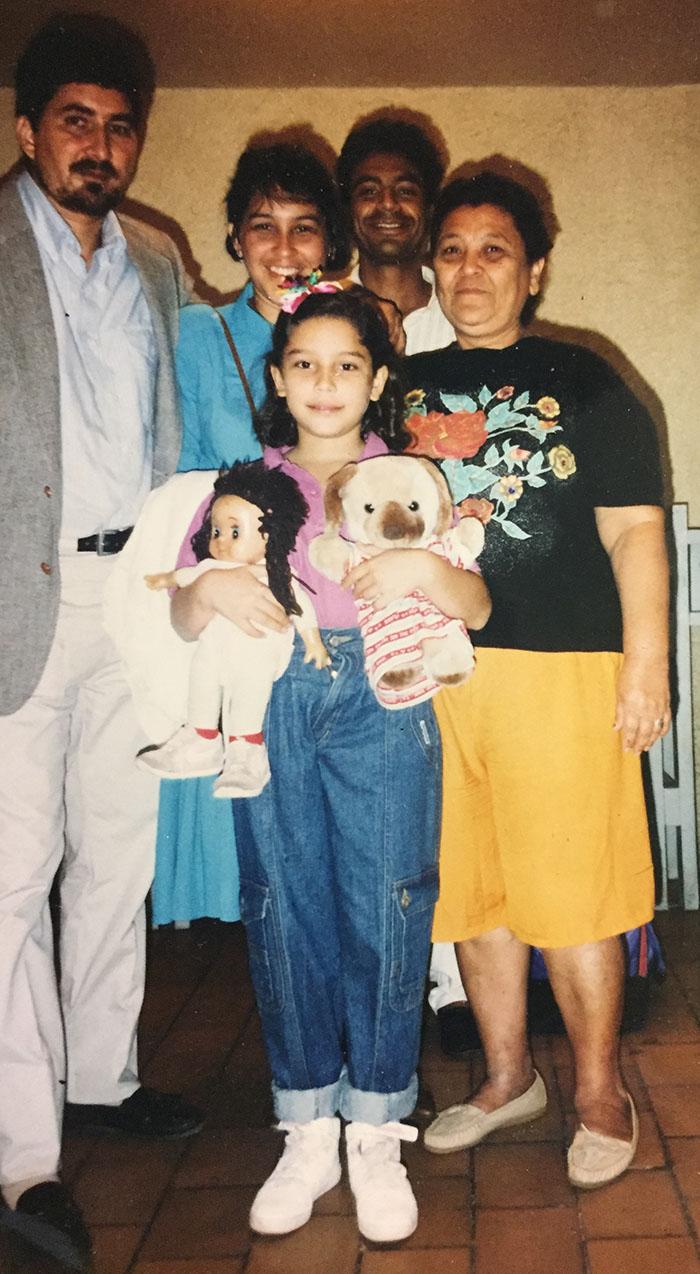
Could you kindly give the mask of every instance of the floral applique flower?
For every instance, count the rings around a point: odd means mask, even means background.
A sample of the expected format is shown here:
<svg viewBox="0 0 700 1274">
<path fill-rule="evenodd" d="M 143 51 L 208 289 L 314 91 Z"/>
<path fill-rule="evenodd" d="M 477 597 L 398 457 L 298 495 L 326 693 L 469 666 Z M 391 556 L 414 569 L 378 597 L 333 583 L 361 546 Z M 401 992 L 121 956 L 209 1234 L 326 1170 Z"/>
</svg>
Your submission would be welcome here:
<svg viewBox="0 0 700 1274">
<path fill-rule="evenodd" d="M 428 413 L 417 413 L 408 416 L 405 422 L 406 428 L 411 435 L 412 441 L 406 450 L 411 454 L 417 454 L 429 456 L 434 458 L 443 454 L 438 445 L 447 438 L 447 425 L 449 417 L 446 413 L 432 411 Z"/>
<path fill-rule="evenodd" d="M 498 497 L 507 505 L 513 505 L 519 500 L 523 492 L 524 487 L 522 479 L 515 475 L 505 475 L 497 481 Z"/>
<path fill-rule="evenodd" d="M 474 412 L 464 411 L 459 411 L 452 413 L 449 419 L 448 436 L 448 444 L 441 454 L 447 457 L 457 457 L 470 458 L 476 455 L 487 439 L 486 420 L 486 414 L 482 409 Z"/>
<path fill-rule="evenodd" d="M 427 393 L 421 389 L 414 389 L 407 393 L 404 400 L 407 408 L 414 408 L 421 405 L 424 401 Z"/>
<path fill-rule="evenodd" d="M 543 395 L 534 401 L 528 389 L 519 392 L 513 385 L 503 385 L 495 391 L 485 384 L 476 393 L 455 393 L 441 390 L 433 396 L 418 388 L 406 396 L 406 425 L 412 437 L 409 453 L 429 456 L 438 461 L 463 516 L 476 516 L 485 524 L 489 521 L 512 540 L 530 540 L 532 533 L 518 523 L 516 512 L 522 496 L 545 486 L 553 480 L 564 480 L 576 472 L 575 458 L 566 446 L 550 446 L 551 434 L 562 432 L 560 403 L 551 395 Z M 441 411 L 426 410 L 431 400 L 439 404 Z M 520 513 L 529 520 L 523 505 Z"/>
<path fill-rule="evenodd" d="M 552 472 L 557 479 L 563 480 L 567 479 L 577 471 L 576 461 L 574 455 L 566 445 L 561 444 L 550 449 L 547 458 Z"/>
<path fill-rule="evenodd" d="M 447 415 L 437 412 L 430 412 L 425 415 L 416 414 L 408 418 L 406 426 L 413 440 L 407 449 L 409 453 L 429 456 L 433 458 L 448 458 L 461 459 L 474 457 L 487 439 L 486 416 L 483 410 L 471 411 L 457 411 Z"/>
<path fill-rule="evenodd" d="M 484 498 L 468 497 L 458 504 L 458 509 L 462 517 L 476 517 L 483 525 L 487 525 L 491 518 L 495 507 L 492 501 Z"/>
<path fill-rule="evenodd" d="M 560 412 L 560 406 L 556 399 L 550 396 L 542 396 L 534 405 L 538 412 L 546 419 L 552 419 L 559 416 Z"/>
</svg>

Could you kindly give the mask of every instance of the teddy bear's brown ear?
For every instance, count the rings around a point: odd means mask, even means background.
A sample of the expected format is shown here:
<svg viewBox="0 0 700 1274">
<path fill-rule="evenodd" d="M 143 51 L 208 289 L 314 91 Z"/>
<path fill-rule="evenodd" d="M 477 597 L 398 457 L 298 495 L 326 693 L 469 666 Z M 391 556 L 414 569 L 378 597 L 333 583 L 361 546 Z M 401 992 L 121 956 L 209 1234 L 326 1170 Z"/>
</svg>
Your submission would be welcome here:
<svg viewBox="0 0 700 1274">
<path fill-rule="evenodd" d="M 357 463 L 351 462 L 345 465 L 328 479 L 325 490 L 324 505 L 327 530 L 337 530 L 343 522 L 343 514 L 341 492 L 353 478 L 357 470 Z"/>
<path fill-rule="evenodd" d="M 451 528 L 453 520 L 453 508 L 449 488 L 446 480 L 440 469 L 431 461 L 422 457 L 413 458 L 424 467 L 436 487 L 439 501 L 434 532 L 436 536 L 441 537 Z"/>
</svg>

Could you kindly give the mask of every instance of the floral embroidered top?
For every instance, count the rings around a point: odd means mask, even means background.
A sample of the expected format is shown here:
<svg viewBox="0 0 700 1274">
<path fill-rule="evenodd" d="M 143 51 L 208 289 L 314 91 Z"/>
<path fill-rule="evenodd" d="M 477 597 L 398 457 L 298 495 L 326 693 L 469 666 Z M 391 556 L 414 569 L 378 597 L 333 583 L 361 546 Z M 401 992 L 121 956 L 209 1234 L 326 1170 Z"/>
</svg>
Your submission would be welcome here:
<svg viewBox="0 0 700 1274">
<path fill-rule="evenodd" d="M 595 508 L 663 504 L 656 434 L 648 413 L 608 364 L 585 348 L 536 337 L 525 337 L 506 349 L 462 349 L 456 346 L 406 359 L 406 419 L 413 441 L 408 450 L 437 459 L 450 485 L 454 502 L 486 523 L 486 543 L 478 562 L 493 599 L 493 613 L 485 629 L 472 635 L 476 645 L 548 651 L 622 650 L 620 605 L 609 559 L 599 540 L 595 522 Z"/>
</svg>

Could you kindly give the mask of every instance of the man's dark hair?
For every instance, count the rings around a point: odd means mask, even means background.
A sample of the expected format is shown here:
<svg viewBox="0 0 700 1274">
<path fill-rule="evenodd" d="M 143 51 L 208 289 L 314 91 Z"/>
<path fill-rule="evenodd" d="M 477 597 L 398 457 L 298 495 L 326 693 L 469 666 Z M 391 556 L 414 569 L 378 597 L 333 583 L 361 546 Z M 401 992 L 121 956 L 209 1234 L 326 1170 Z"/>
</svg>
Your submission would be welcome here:
<svg viewBox="0 0 700 1274">
<path fill-rule="evenodd" d="M 350 202 L 353 175 L 359 163 L 372 154 L 397 154 L 403 157 L 418 173 L 426 204 L 430 207 L 434 204 L 444 175 L 445 165 L 437 146 L 417 124 L 399 119 L 381 117 L 372 119 L 353 128 L 344 142 L 337 164 L 336 173 L 342 197 L 346 203 Z"/>
<path fill-rule="evenodd" d="M 96 14 L 58 13 L 34 34 L 18 60 L 15 73 L 15 112 L 17 116 L 26 116 L 35 130 L 46 107 L 62 85 L 72 83 L 93 84 L 120 92 L 128 99 L 137 129 L 144 130 L 155 87 L 155 69 L 146 45 L 136 33 L 115 19 Z"/>
<path fill-rule="evenodd" d="M 539 259 L 547 256 L 552 246 L 552 239 L 547 228 L 543 212 L 535 195 L 526 187 L 513 179 L 488 170 L 485 170 L 467 178 L 458 178 L 448 183 L 437 200 L 431 226 L 431 250 L 434 254 L 444 220 L 451 212 L 460 207 L 496 206 L 510 215 L 523 241 L 527 261 L 531 264 Z"/>
<path fill-rule="evenodd" d="M 343 213 L 334 179 L 321 161 L 306 147 L 297 143 L 280 142 L 267 145 L 253 145 L 244 151 L 239 160 L 225 197 L 227 219 L 232 228 L 226 240 L 226 248 L 234 260 L 241 260 L 233 243 L 254 198 L 261 197 L 276 200 L 301 202 L 316 205 L 329 247 L 325 264 L 328 270 L 341 270 L 347 265 L 350 255 L 350 246 Z"/>
</svg>

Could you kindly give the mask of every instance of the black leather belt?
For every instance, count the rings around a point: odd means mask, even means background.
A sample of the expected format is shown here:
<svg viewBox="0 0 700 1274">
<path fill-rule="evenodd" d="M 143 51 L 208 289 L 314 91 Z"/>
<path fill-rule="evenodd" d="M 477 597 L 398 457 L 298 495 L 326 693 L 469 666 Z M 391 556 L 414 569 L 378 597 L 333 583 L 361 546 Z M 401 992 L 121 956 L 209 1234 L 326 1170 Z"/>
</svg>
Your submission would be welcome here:
<svg viewBox="0 0 700 1274">
<path fill-rule="evenodd" d="M 121 551 L 131 534 L 133 526 L 119 530 L 105 530 L 89 536 L 77 539 L 77 552 L 95 552 L 98 556 L 107 555 L 113 555 Z"/>
</svg>

